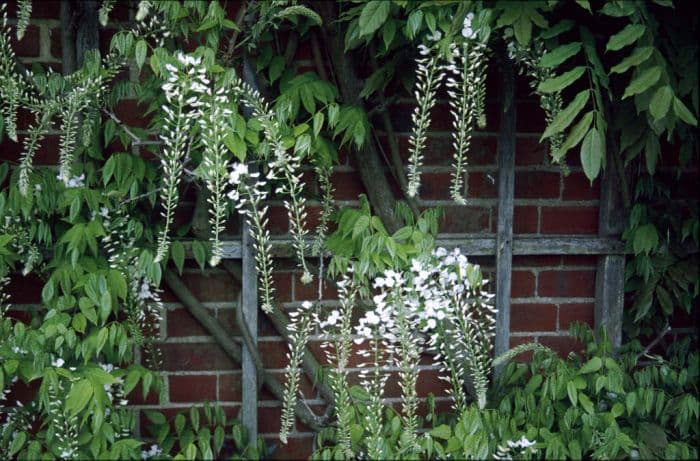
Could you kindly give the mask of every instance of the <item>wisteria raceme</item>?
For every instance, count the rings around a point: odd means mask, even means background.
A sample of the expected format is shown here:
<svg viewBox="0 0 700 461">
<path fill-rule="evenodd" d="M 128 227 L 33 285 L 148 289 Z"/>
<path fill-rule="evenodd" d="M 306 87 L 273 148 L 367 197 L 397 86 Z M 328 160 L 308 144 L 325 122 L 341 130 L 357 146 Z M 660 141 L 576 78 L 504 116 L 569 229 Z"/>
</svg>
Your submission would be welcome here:
<svg viewBox="0 0 700 461">
<path fill-rule="evenodd" d="M 32 7 L 32 0 L 18 0 L 17 11 L 17 20 L 16 35 L 18 40 L 22 39 L 27 28 L 31 17 Z"/>
<path fill-rule="evenodd" d="M 236 76 L 233 80 L 233 89 L 237 96 L 252 110 L 252 114 L 260 123 L 267 138 L 272 155 L 268 162 L 271 171 L 267 179 L 283 179 L 282 185 L 275 191 L 289 196 L 289 200 L 283 201 L 290 221 L 290 230 L 293 240 L 293 244 L 298 262 L 303 272 L 301 279 L 302 283 L 307 284 L 313 280 L 306 263 L 306 246 L 305 237 L 307 233 L 305 222 L 306 222 L 305 199 L 302 195 L 303 191 L 303 184 L 299 170 L 301 160 L 296 153 L 288 155 L 281 138 L 279 123 L 274 113 L 258 91 Z"/>
<path fill-rule="evenodd" d="M 270 233 L 267 227 L 268 221 L 267 214 L 268 206 L 262 204 L 267 197 L 267 192 L 263 189 L 266 182 L 259 180 L 260 174 L 256 172 L 250 172 L 247 164 L 235 163 L 231 168 L 228 181 L 233 187 L 228 194 L 229 198 L 234 201 L 236 209 L 246 220 L 251 229 L 254 240 L 253 247 L 255 251 L 256 270 L 260 284 L 259 292 L 262 299 L 261 309 L 268 314 L 273 311 L 273 299 L 274 289 L 272 275 L 273 268 L 272 253 L 270 242 Z"/>
<path fill-rule="evenodd" d="M 164 123 L 164 131 L 161 135 L 164 145 L 163 155 L 161 160 L 163 171 L 163 187 L 162 198 L 164 210 L 163 215 L 165 219 L 164 228 L 159 235 L 155 261 L 159 262 L 164 260 L 168 253 L 170 242 L 169 233 L 179 196 L 178 187 L 180 183 L 183 170 L 183 161 L 187 154 L 190 144 L 190 131 L 198 114 L 198 109 L 201 104 L 201 95 L 207 92 L 209 81 L 206 76 L 206 69 L 201 64 L 201 59 L 180 53 L 177 55 L 179 68 L 169 63 L 165 67 L 170 74 L 166 82 L 162 87 L 168 103 L 161 108 L 165 114 Z"/>
<path fill-rule="evenodd" d="M 413 130 L 409 138 L 409 156 L 407 193 L 409 197 L 416 197 L 420 184 L 420 170 L 423 160 L 423 152 L 427 139 L 427 133 L 430 123 L 430 111 L 436 103 L 436 94 L 444 74 L 439 63 L 440 59 L 437 42 L 429 47 L 423 44 L 419 45 L 419 54 L 422 56 L 416 59 L 417 64 L 416 75 L 417 73 L 415 94 L 417 101 L 417 106 L 412 115 Z M 428 38 L 436 42 L 442 37 L 437 30 L 434 36 Z"/>
<path fill-rule="evenodd" d="M 338 431 L 338 440 L 344 451 L 347 458 L 352 458 L 354 454 L 352 449 L 351 428 L 354 412 L 352 407 L 347 378 L 347 370 L 352 344 L 352 316 L 358 293 L 358 289 L 353 280 L 352 275 L 353 271 L 350 267 L 342 280 L 337 283 L 338 295 L 340 302 L 340 309 L 331 311 L 323 321 L 318 314 L 314 317 L 319 328 L 328 339 L 322 345 L 329 362 L 332 366 L 329 377 L 329 383 L 335 395 L 335 409 Z"/>
<path fill-rule="evenodd" d="M 309 301 L 304 301 L 298 310 L 290 313 L 290 321 L 288 325 L 288 330 L 290 339 L 288 344 L 289 350 L 287 356 L 289 363 L 286 372 L 287 378 L 283 398 L 282 407 L 281 426 L 279 434 L 280 440 L 283 444 L 287 443 L 289 434 L 294 423 L 295 416 L 294 412 L 297 402 L 297 394 L 299 391 L 300 375 L 301 373 L 300 368 L 305 348 L 312 325 L 315 309 L 314 304 Z"/>
<path fill-rule="evenodd" d="M 314 165 L 318 178 L 319 187 L 322 192 L 321 205 L 321 211 L 311 254 L 321 256 L 327 235 L 328 231 L 328 225 L 332 218 L 332 214 L 334 210 L 333 201 L 333 186 L 331 180 L 332 167 L 321 165 L 318 162 Z"/>
<path fill-rule="evenodd" d="M 560 91 L 556 91 L 551 93 L 541 93 L 537 89 L 540 83 L 555 76 L 553 68 L 539 66 L 538 63 L 541 58 L 546 52 L 544 44 L 541 40 L 535 40 L 532 46 L 528 47 L 523 47 L 515 40 L 513 40 L 513 33 L 511 29 L 506 29 L 505 38 L 508 44 L 507 47 L 509 58 L 515 61 L 520 67 L 520 73 L 526 73 L 530 78 L 530 86 L 540 98 L 540 105 L 544 111 L 545 115 L 545 121 L 548 127 L 554 119 L 561 111 L 563 107 L 563 99 Z M 564 133 L 557 133 L 549 138 L 550 148 L 550 154 L 553 159 L 557 160 L 561 158 L 559 151 L 564 141 Z"/>
<path fill-rule="evenodd" d="M 224 229 L 224 223 L 226 215 L 226 206 L 225 199 L 229 173 L 229 162 L 227 156 L 227 149 L 224 143 L 224 139 L 230 128 L 228 122 L 233 113 L 229 107 L 230 102 L 225 93 L 225 88 L 221 87 L 215 91 L 209 88 L 207 92 L 204 107 L 207 109 L 200 109 L 200 125 L 203 135 L 202 142 L 204 147 L 202 162 L 199 168 L 201 176 L 204 180 L 209 193 L 208 201 L 210 205 L 209 211 L 211 216 L 210 222 L 212 230 L 211 242 L 212 244 L 210 265 L 217 266 L 223 255 L 222 245 L 219 236 Z"/>
</svg>

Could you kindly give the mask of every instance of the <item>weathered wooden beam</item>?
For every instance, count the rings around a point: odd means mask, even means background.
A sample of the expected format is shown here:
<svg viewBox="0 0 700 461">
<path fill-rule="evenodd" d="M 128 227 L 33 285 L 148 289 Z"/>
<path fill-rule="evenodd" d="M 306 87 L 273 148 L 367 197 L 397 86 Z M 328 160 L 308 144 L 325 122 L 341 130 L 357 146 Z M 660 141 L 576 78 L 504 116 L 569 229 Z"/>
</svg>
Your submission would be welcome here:
<svg viewBox="0 0 700 461">
<path fill-rule="evenodd" d="M 551 237 L 513 237 L 512 250 L 514 256 L 531 255 L 624 255 L 626 252 L 624 243 L 615 238 L 595 237 L 580 237 L 555 236 Z M 462 253 L 469 256 L 495 256 L 497 245 L 496 238 L 446 237 L 436 239 L 436 245 L 451 249 L 459 248 Z M 291 239 L 273 239 L 271 243 L 272 255 L 277 258 L 291 258 L 295 256 Z M 241 259 L 241 246 L 240 241 L 222 241 L 224 259 Z M 192 258 L 191 243 L 183 240 L 189 258 Z M 313 243 L 313 239 L 308 239 L 308 245 Z"/>
<path fill-rule="evenodd" d="M 625 255 L 615 254 L 609 254 L 598 257 L 596 276 L 596 299 L 594 313 L 594 319 L 596 330 L 601 326 L 605 329 L 608 337 L 614 348 L 620 347 L 622 339 L 622 322 L 624 306 Z M 618 238 L 624 228 L 626 220 L 626 213 L 622 203 L 619 180 L 618 163 L 613 160 L 619 153 L 615 151 L 608 151 L 606 157 L 606 167 L 601 176 L 601 196 L 599 210 L 599 236 L 603 238 Z M 608 142 L 608 146 L 615 145 Z"/>
<path fill-rule="evenodd" d="M 516 115 L 514 75 L 512 61 L 504 59 L 502 69 L 501 115 L 497 149 L 498 165 L 498 215 L 496 245 L 496 306 L 498 310 L 496 322 L 495 352 L 497 356 L 509 350 L 511 281 L 513 248 L 513 222 L 514 200 Z"/>
<path fill-rule="evenodd" d="M 242 398 L 240 414 L 242 424 L 246 427 L 250 443 L 255 444 L 257 440 L 258 428 L 257 410 L 259 385 L 257 372 L 253 356 L 257 351 L 258 313 L 258 290 L 253 231 L 246 219 L 242 219 L 241 260 L 242 273 L 241 290 L 241 301 L 238 307 L 238 315 L 241 327 L 245 326 L 250 333 L 249 338 L 250 345 L 244 344 L 242 355 Z M 250 59 L 245 55 L 243 63 L 243 78 L 252 88 L 257 89 L 255 76 Z M 251 115 L 250 109 L 246 108 L 244 114 L 248 119 Z"/>
<path fill-rule="evenodd" d="M 184 284 L 178 275 L 170 270 L 165 270 L 164 275 L 164 280 L 169 287 L 192 316 L 196 318 L 205 329 L 228 356 L 237 363 L 242 363 L 242 347 L 235 342 L 230 333 L 222 325 L 201 303 Z M 295 413 L 299 420 L 316 431 L 320 430 L 325 423 L 323 419 L 315 416 L 303 402 L 299 401 L 295 408 Z M 283 401 L 284 385 L 274 376 L 262 368 L 256 372 L 262 376 L 262 383 L 278 400 Z M 262 363 L 261 359 L 254 362 Z"/>
</svg>

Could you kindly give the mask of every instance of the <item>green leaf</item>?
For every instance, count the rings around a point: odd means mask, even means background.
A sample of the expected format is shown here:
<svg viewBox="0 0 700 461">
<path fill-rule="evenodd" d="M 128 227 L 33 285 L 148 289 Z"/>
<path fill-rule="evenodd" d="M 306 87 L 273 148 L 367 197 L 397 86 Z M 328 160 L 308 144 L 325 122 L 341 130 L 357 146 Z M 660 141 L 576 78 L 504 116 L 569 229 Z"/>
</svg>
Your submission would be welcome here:
<svg viewBox="0 0 700 461">
<path fill-rule="evenodd" d="M 540 139 L 540 142 L 545 139 L 566 129 L 571 124 L 578 114 L 588 101 L 590 94 L 590 90 L 586 89 L 578 93 L 570 104 L 560 112 L 556 116 L 545 130 L 545 131 Z"/>
<path fill-rule="evenodd" d="M 582 366 L 579 370 L 579 374 L 586 374 L 595 372 L 599 371 L 602 367 L 602 359 L 599 357 L 593 357 Z"/>
<path fill-rule="evenodd" d="M 659 237 L 656 228 L 653 224 L 645 224 L 636 229 L 633 240 L 633 249 L 636 254 L 646 253 L 647 254 L 657 246 Z"/>
<path fill-rule="evenodd" d="M 661 76 L 662 72 L 662 68 L 659 66 L 655 66 L 648 69 L 632 80 L 625 90 L 622 99 L 625 99 L 631 96 L 644 92 L 657 82 Z"/>
<path fill-rule="evenodd" d="M 629 24 L 619 32 L 611 37 L 610 38 L 606 46 L 606 51 L 617 51 L 631 44 L 643 35 L 646 30 L 646 26 L 639 24 Z"/>
<path fill-rule="evenodd" d="M 451 428 L 447 424 L 443 424 L 432 429 L 429 433 L 432 437 L 439 438 L 444 440 L 448 440 L 451 435 Z"/>
<path fill-rule="evenodd" d="M 531 38 L 532 32 L 532 23 L 529 17 L 522 13 L 513 25 L 513 29 L 516 39 L 520 45 L 525 46 L 529 44 Z"/>
<path fill-rule="evenodd" d="M 180 241 L 176 240 L 172 244 L 170 249 L 173 262 L 178 270 L 179 274 L 182 275 L 182 270 L 184 265 L 185 253 L 184 245 Z"/>
<path fill-rule="evenodd" d="M 660 153 L 660 145 L 658 137 L 651 132 L 649 132 L 646 141 L 644 150 L 647 170 L 649 174 L 653 176 L 655 173 L 659 155 Z"/>
<path fill-rule="evenodd" d="M 135 48 L 135 60 L 137 65 L 140 71 L 145 61 L 148 47 L 146 41 L 142 39 L 137 42 Z"/>
<path fill-rule="evenodd" d="M 574 27 L 575 23 L 570 20 L 562 20 L 562 21 L 553 26 L 543 30 L 540 34 L 540 38 L 545 39 L 550 39 L 570 30 Z"/>
<path fill-rule="evenodd" d="M 158 411 L 146 410 L 145 413 L 146 417 L 154 424 L 160 425 L 168 423 L 164 415 Z"/>
<path fill-rule="evenodd" d="M 285 66 L 285 61 L 284 57 L 280 56 L 274 56 L 271 61 L 269 65 L 268 73 L 270 82 L 271 83 L 275 82 L 282 74 Z"/>
<path fill-rule="evenodd" d="M 674 95 L 673 89 L 667 85 L 659 88 L 654 94 L 650 102 L 649 109 L 650 114 L 654 117 L 655 120 L 660 120 L 667 114 L 670 108 Z"/>
<path fill-rule="evenodd" d="M 594 406 L 590 399 L 589 400 L 588 396 L 583 393 L 579 393 L 578 398 L 580 403 L 583 408 L 587 413 L 592 414 L 594 413 Z"/>
<path fill-rule="evenodd" d="M 316 138 L 319 134 L 322 128 L 324 121 L 325 116 L 324 116 L 323 112 L 319 112 L 314 115 L 313 120 L 313 133 Z"/>
<path fill-rule="evenodd" d="M 578 393 L 574 382 L 570 380 L 567 384 L 567 392 L 569 399 L 574 407 L 577 405 L 578 399 Z"/>
<path fill-rule="evenodd" d="M 673 104 L 674 113 L 684 122 L 692 126 L 697 126 L 697 120 L 696 118 L 679 98 L 675 96 Z"/>
<path fill-rule="evenodd" d="M 594 126 L 588 133 L 582 142 L 580 155 L 584 172 L 589 180 L 592 181 L 597 177 L 600 171 L 604 154 L 603 149 L 603 141 L 601 136 L 597 129 Z"/>
<path fill-rule="evenodd" d="M 637 397 L 636 392 L 633 391 L 628 393 L 627 394 L 625 398 L 625 403 L 628 415 L 631 416 L 633 415 L 636 403 Z"/>
<path fill-rule="evenodd" d="M 637 66 L 645 62 L 652 54 L 655 48 L 647 46 L 648 47 L 639 47 L 635 48 L 631 54 L 616 65 L 611 68 L 610 73 L 624 73 L 632 67 Z"/>
<path fill-rule="evenodd" d="M 9 454 L 10 458 L 21 450 L 25 443 L 27 439 L 27 433 L 23 431 L 21 432 L 16 432 L 11 443 L 9 447 Z"/>
<path fill-rule="evenodd" d="M 73 384 L 66 398 L 65 410 L 70 414 L 74 415 L 81 411 L 86 406 L 93 396 L 93 386 L 89 380 L 86 379 L 82 379 Z"/>
<path fill-rule="evenodd" d="M 410 13 L 408 18 L 406 28 L 407 26 L 408 35 L 410 39 L 414 39 L 418 30 L 419 30 L 423 19 L 423 13 L 421 9 L 416 9 Z"/>
<path fill-rule="evenodd" d="M 396 22 L 390 19 L 384 26 L 382 30 L 382 39 L 384 43 L 386 49 L 388 50 L 395 36 L 396 30 Z M 415 11 L 420 11 L 419 9 Z M 410 15 L 409 18 L 410 21 Z"/>
<path fill-rule="evenodd" d="M 244 141 L 237 135 L 230 132 L 223 140 L 228 149 L 242 162 L 246 160 L 246 145 Z"/>
<path fill-rule="evenodd" d="M 192 251 L 195 259 L 202 269 L 204 269 L 206 261 L 206 249 L 203 243 L 195 239 L 192 243 Z"/>
<path fill-rule="evenodd" d="M 587 68 L 583 66 L 579 66 L 559 76 L 548 79 L 542 82 L 538 85 L 537 90 L 542 93 L 551 93 L 561 91 L 573 83 L 581 77 Z"/>
<path fill-rule="evenodd" d="M 568 136 L 557 152 L 555 152 L 555 161 L 561 160 L 565 153 L 579 143 L 587 133 L 593 119 L 594 112 L 589 110 L 570 131 Z"/>
<path fill-rule="evenodd" d="M 370 0 L 363 8 L 359 18 L 359 29 L 360 37 L 371 35 L 385 23 L 388 17 L 391 7 L 391 2 L 376 0 Z"/>
<path fill-rule="evenodd" d="M 556 67 L 579 52 L 582 46 L 582 42 L 574 42 L 558 47 L 542 56 L 538 63 L 539 67 L 547 68 Z"/>
</svg>

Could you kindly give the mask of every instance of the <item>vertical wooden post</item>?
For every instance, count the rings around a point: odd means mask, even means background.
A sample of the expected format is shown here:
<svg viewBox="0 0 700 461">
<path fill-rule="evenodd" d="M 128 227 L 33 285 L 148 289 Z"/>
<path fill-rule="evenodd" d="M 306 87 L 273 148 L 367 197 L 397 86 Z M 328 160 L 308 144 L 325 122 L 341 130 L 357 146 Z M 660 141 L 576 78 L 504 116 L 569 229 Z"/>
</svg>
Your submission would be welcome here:
<svg viewBox="0 0 700 461">
<path fill-rule="evenodd" d="M 596 296 L 594 316 L 596 331 L 602 325 L 614 348 L 620 347 L 622 337 L 622 320 L 624 305 L 624 289 L 625 255 L 603 255 L 598 258 L 596 277 Z M 599 236 L 604 237 L 613 237 L 618 238 L 624 228 L 625 222 L 625 213 L 617 181 L 618 175 L 613 157 L 619 153 L 613 151 L 608 151 L 606 157 L 606 168 L 601 175 L 601 195 L 599 211 Z M 609 147 L 613 143 L 608 143 Z"/>
<path fill-rule="evenodd" d="M 495 351 L 496 355 L 502 354 L 509 349 L 511 280 L 513 229 L 514 169 L 516 118 L 514 77 L 512 61 L 506 58 L 502 68 L 502 107 L 497 149 L 498 161 L 498 216 L 496 245 L 496 306 L 498 310 L 496 326 Z"/>
<path fill-rule="evenodd" d="M 257 345 L 258 316 L 257 293 L 257 279 L 252 231 L 245 218 L 243 222 L 241 233 L 242 237 L 242 261 L 241 302 L 239 306 L 243 323 L 247 326 L 254 344 Z M 250 443 L 256 444 L 258 430 L 257 423 L 258 389 L 258 380 L 257 371 L 251 353 L 244 342 L 242 349 L 242 374 L 241 383 L 242 387 L 241 422 L 247 430 Z M 243 79 L 254 88 L 257 88 L 252 67 L 250 62 L 246 57 L 244 60 Z M 247 119 L 251 113 L 244 113 Z"/>
</svg>

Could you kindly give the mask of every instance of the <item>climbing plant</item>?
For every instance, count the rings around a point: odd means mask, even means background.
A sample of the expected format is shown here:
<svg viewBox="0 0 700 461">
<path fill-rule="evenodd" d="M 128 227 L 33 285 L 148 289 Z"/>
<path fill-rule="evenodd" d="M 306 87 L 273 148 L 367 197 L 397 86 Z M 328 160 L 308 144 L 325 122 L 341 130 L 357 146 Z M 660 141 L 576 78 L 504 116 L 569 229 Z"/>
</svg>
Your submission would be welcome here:
<svg viewBox="0 0 700 461">
<path fill-rule="evenodd" d="M 0 307 L 0 387 L 5 397 L 12 382 L 40 382 L 36 399 L 9 412 L 2 427 L 2 454 L 28 457 L 49 451 L 54 457 L 138 457 L 141 443 L 132 437 L 135 421 L 125 402 L 140 382 L 141 393 L 162 389 L 157 373 L 160 357 L 153 340 L 160 320 L 159 286 L 169 261 L 181 272 L 188 249 L 201 267 L 222 264 L 225 223 L 235 208 L 253 231 L 262 311 L 280 316 L 275 300 L 267 198 L 283 199 L 302 283 L 322 282 L 327 273 L 312 274 L 311 258 L 331 252 L 330 275 L 349 274 L 340 282 L 345 314 L 361 296 L 372 303 L 361 325 L 375 355 L 374 378 L 368 378 L 369 423 L 379 430 L 382 422 L 380 365 L 393 364 L 401 368 L 404 396 L 401 448 L 407 454 L 416 444 L 415 371 L 417 353 L 429 346 L 441 353 L 457 409 L 466 409 L 463 374 L 472 376 L 478 406 L 483 409 L 490 366 L 491 312 L 478 270 L 458 256 L 431 252 L 439 212 L 418 210 L 424 152 L 433 112 L 444 87 L 453 123 L 451 198 L 458 204 L 468 203 L 467 176 L 472 132 L 486 127 L 487 73 L 512 60 L 539 100 L 547 123 L 540 141 L 548 143 L 551 161 L 566 170 L 566 157 L 578 151 L 585 175 L 592 181 L 603 172 L 617 176 L 629 221 L 624 237 L 635 254 L 628 275 L 633 301 L 630 335 L 681 309 L 689 312 L 698 298 L 697 249 L 699 239 L 697 202 L 672 215 L 664 204 L 669 192 L 657 179 L 662 153 L 683 165 L 697 160 L 697 45 L 693 35 L 698 19 L 686 4 L 666 2 L 469 2 L 465 1 L 245 2 L 234 9 L 224 2 L 134 1 L 134 19 L 112 38 L 106 54 L 84 49 L 79 64 L 62 75 L 38 65 L 25 69 L 14 56 L 10 36 L 22 38 L 31 17 L 32 1 L 18 1 L 16 26 L 10 27 L 3 3 L 0 36 L 0 135 L 22 144 L 20 160 L 0 165 L 0 289 L 12 271 L 38 275 L 42 282 L 41 301 L 25 323 L 7 315 L 7 307 Z M 285 396 L 282 440 L 300 409 L 294 404 L 306 338 L 314 320 L 340 336 L 331 355 L 339 370 L 330 374 L 340 424 L 351 419 L 342 369 L 348 355 L 349 324 L 340 322 L 340 311 L 323 317 L 311 302 L 292 314 L 290 373 Z M 331 172 L 340 148 L 351 152 L 368 195 L 359 209 L 333 210 Z M 390 93 L 415 96 L 407 167 L 403 166 L 387 108 Z M 148 128 L 130 127 L 115 115 L 116 104 L 134 96 L 147 108 Z M 49 129 L 60 132 L 58 170 L 36 166 L 35 158 Z M 318 178 L 319 227 L 309 229 L 306 208 L 309 192 L 301 173 L 304 165 Z M 197 188 L 197 205 L 190 225 L 178 225 L 179 199 Z M 310 44 L 314 70 L 299 73 L 292 62 L 300 42 Z M 389 137 L 389 152 L 383 152 L 373 135 L 373 125 L 381 124 Z M 115 1 L 102 1 L 98 21 L 107 25 Z M 29 112 L 31 123 L 20 139 L 18 112 Z M 385 169 L 398 184 L 402 197 L 395 199 Z M 139 77 L 136 81 L 119 79 L 130 65 Z M 143 363 L 136 364 L 132 343 L 145 351 Z M 372 439 L 371 454 L 381 454 L 380 441 Z M 436 333 L 427 345 L 416 341 L 426 333 Z M 352 434 L 340 433 L 347 454 Z M 380 346 L 395 353 L 395 358 L 381 357 Z M 437 324 L 440 314 L 450 319 L 449 328 Z M 354 64 L 364 57 L 369 69 Z M 448 312 L 430 309 L 437 302 Z M 384 292 L 372 299 L 371 288 Z"/>
</svg>

